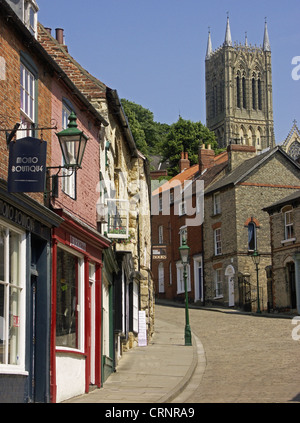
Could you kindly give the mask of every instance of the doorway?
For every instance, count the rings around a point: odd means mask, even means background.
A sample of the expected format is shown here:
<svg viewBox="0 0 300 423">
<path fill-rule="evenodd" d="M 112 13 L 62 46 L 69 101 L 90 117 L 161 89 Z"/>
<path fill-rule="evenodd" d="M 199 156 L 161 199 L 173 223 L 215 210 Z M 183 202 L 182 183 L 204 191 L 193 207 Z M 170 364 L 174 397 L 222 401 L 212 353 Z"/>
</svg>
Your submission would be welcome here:
<svg viewBox="0 0 300 423">
<path fill-rule="evenodd" d="M 287 272 L 289 287 L 290 297 L 289 299 L 291 308 L 294 309 L 297 307 L 296 292 L 295 273 L 295 264 L 294 262 L 290 262 L 288 263 L 287 264 Z"/>
<path fill-rule="evenodd" d="M 232 265 L 228 265 L 225 271 L 225 276 L 227 276 L 228 286 L 228 305 L 229 307 L 233 307 L 235 304 L 234 284 L 234 276 L 235 272 L 233 267 Z"/>
</svg>

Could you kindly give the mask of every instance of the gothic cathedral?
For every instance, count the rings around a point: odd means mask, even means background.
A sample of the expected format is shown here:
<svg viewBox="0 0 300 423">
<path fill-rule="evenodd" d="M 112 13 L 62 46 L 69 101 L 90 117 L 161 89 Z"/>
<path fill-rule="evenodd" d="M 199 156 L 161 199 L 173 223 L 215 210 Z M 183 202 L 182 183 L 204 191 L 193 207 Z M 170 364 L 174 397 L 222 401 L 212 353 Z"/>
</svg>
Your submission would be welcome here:
<svg viewBox="0 0 300 423">
<path fill-rule="evenodd" d="M 205 62 L 206 94 L 206 124 L 209 129 L 215 132 L 216 138 L 220 147 L 223 148 L 232 143 L 237 143 L 254 146 L 259 150 L 275 146 L 273 115 L 271 62 L 271 52 L 267 27 L 265 22 L 264 38 L 262 47 L 248 45 L 247 36 L 244 45 L 232 43 L 229 20 L 228 16 L 224 44 L 213 52 L 210 30 L 209 33 Z"/>
</svg>

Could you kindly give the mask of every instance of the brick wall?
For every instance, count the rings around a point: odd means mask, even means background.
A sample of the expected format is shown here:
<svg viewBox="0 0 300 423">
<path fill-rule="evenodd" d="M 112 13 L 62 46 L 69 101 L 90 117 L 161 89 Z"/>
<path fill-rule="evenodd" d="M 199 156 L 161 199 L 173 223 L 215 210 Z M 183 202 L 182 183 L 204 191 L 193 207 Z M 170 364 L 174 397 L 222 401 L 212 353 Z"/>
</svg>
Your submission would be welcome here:
<svg viewBox="0 0 300 423">
<path fill-rule="evenodd" d="M 0 15 L 0 56 L 5 64 L 5 78 L 0 80 L 0 125 L 1 129 L 6 128 L 12 129 L 16 123 L 20 122 L 20 51 L 28 54 L 38 71 L 38 126 L 49 127 L 51 122 L 51 99 L 50 95 L 51 81 L 51 77 L 47 70 L 47 66 L 41 58 L 37 56 L 33 49 L 26 46 L 20 34 L 16 32 L 10 22 L 5 20 Z M 7 179 L 8 169 L 8 150 L 6 144 L 5 132 L 0 132 L 0 178 Z M 51 135 L 50 131 L 44 131 L 43 135 L 43 139 L 48 141 L 47 156 L 47 166 L 50 162 L 51 152 Z M 30 196 L 41 203 L 43 203 L 43 193 L 29 193 Z"/>
<path fill-rule="evenodd" d="M 58 132 L 62 130 L 62 110 L 63 98 L 68 99 L 72 104 L 75 110 L 78 128 L 83 131 L 89 137 L 82 162 L 82 168 L 77 171 L 76 178 L 76 198 L 74 199 L 62 191 L 62 178 L 59 178 L 59 197 L 52 202 L 55 208 L 63 207 L 93 227 L 97 228 L 96 217 L 96 204 L 99 194 L 97 191 L 97 185 L 99 181 L 100 157 L 100 142 L 98 138 L 100 127 L 95 125 L 93 119 L 88 112 L 83 112 L 81 103 L 74 98 L 72 94 L 57 78 L 53 78 L 52 85 L 52 113 L 53 119 L 57 122 Z M 58 140 L 54 131 L 52 134 L 52 166 L 58 166 L 62 164 L 62 156 Z M 51 173 L 57 173 L 54 169 Z"/>
</svg>

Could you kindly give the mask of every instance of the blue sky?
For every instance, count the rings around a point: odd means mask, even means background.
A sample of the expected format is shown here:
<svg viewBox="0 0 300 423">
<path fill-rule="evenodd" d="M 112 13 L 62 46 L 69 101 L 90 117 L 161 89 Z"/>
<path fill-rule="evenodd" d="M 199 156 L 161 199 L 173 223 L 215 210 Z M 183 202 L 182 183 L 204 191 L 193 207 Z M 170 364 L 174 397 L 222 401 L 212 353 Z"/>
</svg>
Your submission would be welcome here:
<svg viewBox="0 0 300 423">
<path fill-rule="evenodd" d="M 120 98 L 125 98 L 153 111 L 155 121 L 170 124 L 177 121 L 180 114 L 185 119 L 206 123 L 205 104 L 205 56 L 209 26 L 211 30 L 213 49 L 219 47 L 224 41 L 227 13 L 229 12 L 232 40 L 243 43 L 247 30 L 248 44 L 261 45 L 263 40 L 264 22 L 267 18 L 272 57 L 274 124 L 276 142 L 281 144 L 287 136 L 295 118 L 300 128 L 300 80 L 292 79 L 293 57 L 300 56 L 300 0 L 254 0 L 250 1 L 238 0 L 86 0 L 37 0 L 39 7 L 39 21 L 55 33 L 55 28 L 63 28 L 69 52 L 85 69 L 110 87 L 117 90 Z"/>
</svg>

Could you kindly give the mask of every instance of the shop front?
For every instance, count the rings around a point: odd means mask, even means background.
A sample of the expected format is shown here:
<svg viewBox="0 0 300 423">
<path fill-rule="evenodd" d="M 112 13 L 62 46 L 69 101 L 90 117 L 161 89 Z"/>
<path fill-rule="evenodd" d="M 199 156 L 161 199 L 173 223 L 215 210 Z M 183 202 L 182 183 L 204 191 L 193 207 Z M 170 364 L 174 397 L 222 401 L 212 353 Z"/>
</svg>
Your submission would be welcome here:
<svg viewBox="0 0 300 423">
<path fill-rule="evenodd" d="M 50 402 L 50 317 L 51 291 L 50 287 L 51 279 L 51 229 L 59 225 L 62 219 L 51 211 L 24 194 L 15 195 L 7 193 L 6 183 L 0 180 L 0 402 L 12 403 L 35 402 Z"/>
<path fill-rule="evenodd" d="M 110 241 L 102 236 L 97 231 L 65 211 L 58 209 L 57 214 L 65 220 L 59 227 L 55 229 L 53 235 L 52 254 L 53 258 L 52 265 L 52 310 L 51 333 L 51 402 L 60 402 L 72 397 L 88 392 L 91 385 L 101 387 L 101 371 L 102 307 L 102 282 L 103 250 L 109 247 Z"/>
</svg>

